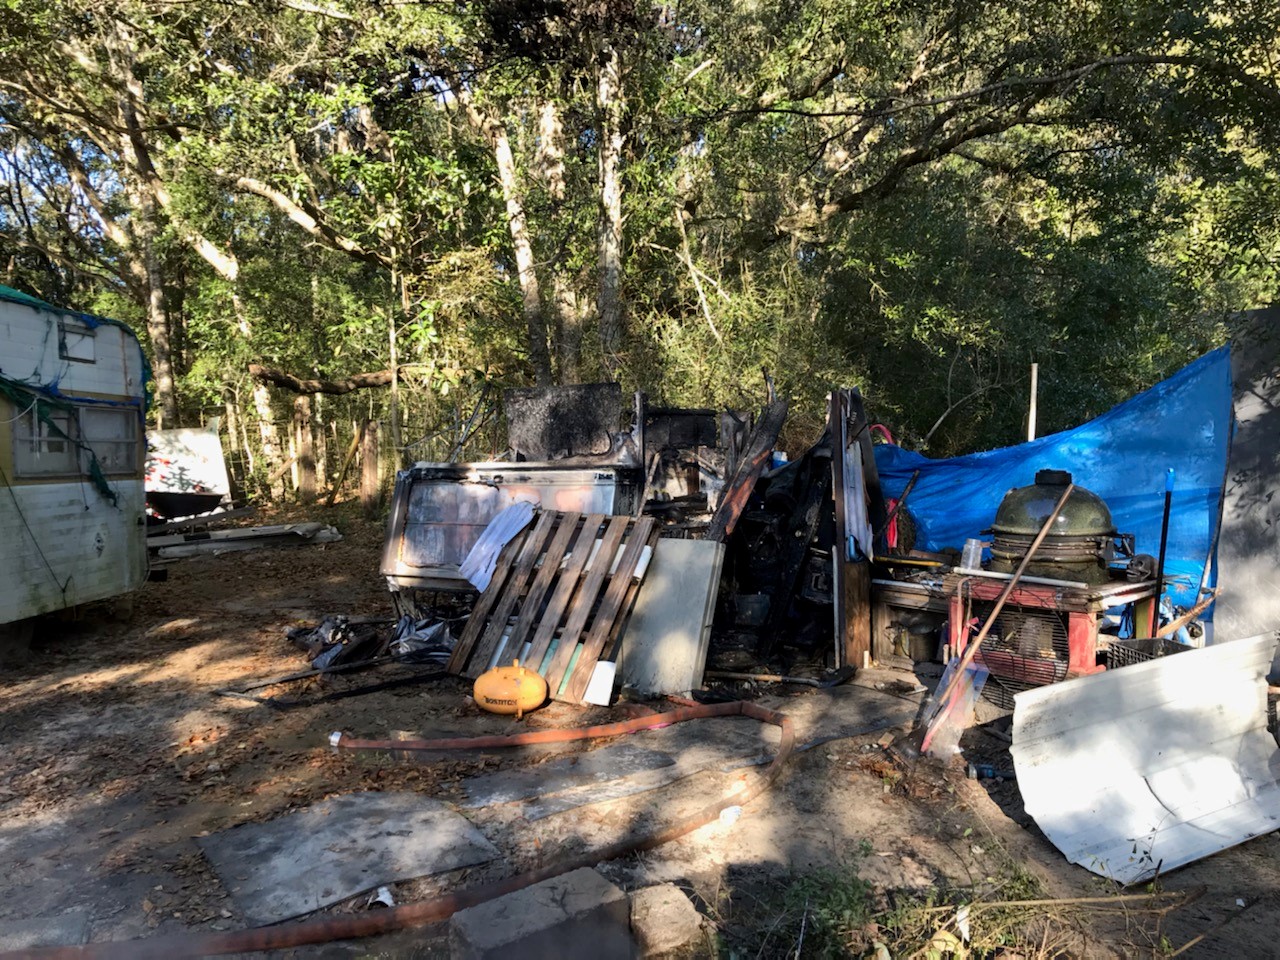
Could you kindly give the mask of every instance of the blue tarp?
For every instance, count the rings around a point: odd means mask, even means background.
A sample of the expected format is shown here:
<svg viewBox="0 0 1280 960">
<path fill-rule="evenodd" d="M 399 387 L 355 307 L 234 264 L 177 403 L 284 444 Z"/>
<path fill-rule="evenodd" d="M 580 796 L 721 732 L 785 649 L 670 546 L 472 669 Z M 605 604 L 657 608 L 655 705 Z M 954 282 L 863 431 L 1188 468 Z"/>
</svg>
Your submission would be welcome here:
<svg viewBox="0 0 1280 960">
<path fill-rule="evenodd" d="M 876 459 L 885 496 L 898 497 L 915 470 L 921 473 L 907 503 L 917 527 L 916 548 L 930 550 L 957 547 L 990 527 L 1001 499 L 1010 488 L 1031 484 L 1038 469 L 1068 469 L 1076 482 L 1103 497 L 1120 532 L 1135 534 L 1137 553 L 1158 554 L 1166 469 L 1175 470 L 1166 573 L 1181 578 L 1172 591 L 1175 604 L 1193 603 L 1209 556 L 1217 523 L 1233 415 L 1229 348 L 1223 347 L 1198 359 L 1168 379 L 1081 426 L 1020 445 L 937 461 L 892 445 L 876 446 Z"/>
</svg>

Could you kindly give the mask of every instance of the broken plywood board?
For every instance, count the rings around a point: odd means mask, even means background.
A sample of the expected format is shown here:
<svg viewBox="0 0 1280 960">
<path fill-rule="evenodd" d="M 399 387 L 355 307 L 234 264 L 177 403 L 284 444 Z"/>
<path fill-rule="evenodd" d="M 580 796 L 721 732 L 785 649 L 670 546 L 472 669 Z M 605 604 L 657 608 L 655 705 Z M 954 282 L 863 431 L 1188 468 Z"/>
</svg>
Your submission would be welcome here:
<svg viewBox="0 0 1280 960">
<path fill-rule="evenodd" d="M 387 883 L 436 874 L 498 858 L 500 853 L 470 822 L 440 802 L 414 793 L 362 792 L 335 797 L 271 821 L 244 825 L 198 839 L 199 845 L 238 908 L 251 923 L 273 923 L 308 913 Z"/>
<path fill-rule="evenodd" d="M 1274 633 L 1165 657 L 1021 693 L 1015 697 L 1012 755 L 1026 810 L 1053 844 L 1072 862 L 1128 886 L 1280 828 L 1280 752 L 1267 728 L 1267 675 L 1276 645 Z"/>
<path fill-rule="evenodd" d="M 683 694 L 700 685 L 706 659 L 725 548 L 721 542 L 662 539 L 656 545 L 648 573 L 639 590 L 621 641 L 620 668 L 623 689 L 645 695 Z"/>
</svg>

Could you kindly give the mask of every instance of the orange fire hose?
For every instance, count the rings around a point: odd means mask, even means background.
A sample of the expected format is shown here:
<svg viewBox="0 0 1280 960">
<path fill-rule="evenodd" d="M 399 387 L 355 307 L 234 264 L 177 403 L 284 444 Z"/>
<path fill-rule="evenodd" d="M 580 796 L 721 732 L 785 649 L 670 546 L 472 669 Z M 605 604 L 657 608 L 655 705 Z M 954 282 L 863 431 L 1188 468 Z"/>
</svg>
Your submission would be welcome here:
<svg viewBox="0 0 1280 960">
<path fill-rule="evenodd" d="M 415 750 L 460 750 L 561 742 L 617 736 L 696 719 L 742 716 L 780 727 L 782 737 L 773 760 L 750 782 L 726 793 L 692 815 L 644 838 L 626 840 L 471 890 L 360 915 L 324 917 L 298 923 L 257 927 L 236 931 L 176 934 L 140 940 L 94 943 L 72 947 L 50 947 L 0 954 L 0 960 L 78 960 L 105 958 L 112 960 L 163 960 L 289 948 L 372 936 L 445 920 L 458 911 L 578 869 L 665 844 L 718 819 L 724 807 L 747 804 L 778 778 L 794 747 L 794 729 L 785 715 L 748 702 L 737 701 L 719 704 L 683 706 L 667 712 L 614 723 L 574 729 L 533 731 L 517 735 L 435 740 L 361 740 L 335 734 L 334 745 L 345 749 Z"/>
</svg>

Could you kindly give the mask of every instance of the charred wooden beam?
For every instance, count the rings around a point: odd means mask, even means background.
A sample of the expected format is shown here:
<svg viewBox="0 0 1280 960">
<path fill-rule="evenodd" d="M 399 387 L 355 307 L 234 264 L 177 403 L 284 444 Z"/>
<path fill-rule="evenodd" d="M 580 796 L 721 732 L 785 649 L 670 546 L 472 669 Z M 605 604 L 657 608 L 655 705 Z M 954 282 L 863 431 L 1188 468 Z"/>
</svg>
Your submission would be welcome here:
<svg viewBox="0 0 1280 960">
<path fill-rule="evenodd" d="M 704 539 L 722 542 L 731 534 L 747 504 L 758 478 L 763 473 L 786 419 L 788 407 L 786 399 L 777 399 L 765 407 L 740 459 L 735 473 L 722 492 L 720 502 L 712 518 Z"/>
</svg>

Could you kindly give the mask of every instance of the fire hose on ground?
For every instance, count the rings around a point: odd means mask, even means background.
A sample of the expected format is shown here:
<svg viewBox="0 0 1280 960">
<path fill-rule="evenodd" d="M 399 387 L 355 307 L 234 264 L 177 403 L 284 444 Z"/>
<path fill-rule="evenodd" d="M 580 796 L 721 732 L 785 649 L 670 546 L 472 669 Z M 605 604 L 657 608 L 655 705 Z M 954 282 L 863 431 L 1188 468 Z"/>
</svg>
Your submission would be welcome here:
<svg viewBox="0 0 1280 960">
<path fill-rule="evenodd" d="M 723 808 L 747 804 L 776 780 L 793 751 L 795 736 L 790 720 L 782 714 L 745 701 L 691 705 L 630 720 L 581 728 L 532 731 L 515 735 L 433 740 L 362 740 L 335 733 L 329 742 L 338 749 L 404 751 L 435 751 L 481 749 L 615 737 L 692 720 L 739 716 L 780 727 L 781 739 L 773 760 L 748 783 L 739 782 L 714 802 L 668 827 L 639 838 L 625 838 L 613 844 L 470 890 L 361 915 L 322 917 L 294 924 L 281 924 L 234 931 L 175 934 L 140 940 L 102 942 L 73 947 L 51 947 L 0 955 L 0 958 L 127 960 L 209 956 L 287 948 L 367 937 L 443 921 L 459 911 L 578 869 L 663 845 L 719 819 Z"/>
</svg>

